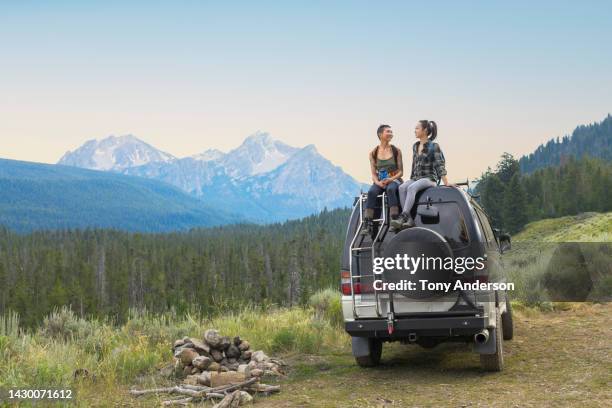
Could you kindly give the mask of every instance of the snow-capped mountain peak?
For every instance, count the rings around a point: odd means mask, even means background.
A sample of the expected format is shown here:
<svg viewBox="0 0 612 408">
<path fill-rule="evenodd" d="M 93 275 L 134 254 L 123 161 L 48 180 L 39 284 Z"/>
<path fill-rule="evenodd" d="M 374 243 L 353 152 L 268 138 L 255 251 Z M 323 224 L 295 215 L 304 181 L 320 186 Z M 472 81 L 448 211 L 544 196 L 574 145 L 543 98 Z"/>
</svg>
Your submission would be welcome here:
<svg viewBox="0 0 612 408">
<path fill-rule="evenodd" d="M 86 142 L 85 144 L 73 151 L 69 151 L 59 160 L 58 164 L 66 165 L 99 170 L 121 171 L 127 168 L 138 166 L 154 162 L 167 162 L 175 160 L 175 157 L 165 152 L 159 150 L 132 135 L 128 135 L 116 136 L 112 135 L 102 139 L 93 139 Z"/>
<path fill-rule="evenodd" d="M 242 177 L 265 173 L 274 169 L 286 162 L 292 155 L 301 149 L 292 147 L 274 139 L 266 132 L 259 131 L 246 138 L 242 144 L 225 155 L 221 161 L 231 177 Z"/>
<path fill-rule="evenodd" d="M 205 161 L 212 161 L 217 160 L 221 158 L 225 155 L 225 153 L 217 149 L 209 149 L 201 153 L 190 156 L 192 158 L 196 160 Z"/>
<path fill-rule="evenodd" d="M 213 208 L 229 209 L 252 221 L 278 221 L 303 217 L 322 210 L 347 206 L 364 186 L 319 153 L 313 144 L 302 148 L 292 147 L 273 138 L 266 132 L 256 132 L 245 139 L 241 145 L 225 154 L 213 148 L 192 156 L 177 158 L 160 151 L 132 136 L 109 137 L 101 140 L 91 140 L 72 152 L 68 152 L 59 163 L 102 170 L 111 170 L 134 176 L 160 180 L 173 185 L 201 199 Z"/>
</svg>

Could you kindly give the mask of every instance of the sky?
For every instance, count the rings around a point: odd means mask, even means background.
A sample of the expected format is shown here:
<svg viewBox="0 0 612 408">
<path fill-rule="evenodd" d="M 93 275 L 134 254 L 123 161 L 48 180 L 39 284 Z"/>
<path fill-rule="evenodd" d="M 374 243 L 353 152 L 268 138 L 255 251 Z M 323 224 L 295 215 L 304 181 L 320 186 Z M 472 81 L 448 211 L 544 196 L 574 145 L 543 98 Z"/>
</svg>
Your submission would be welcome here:
<svg viewBox="0 0 612 408">
<path fill-rule="evenodd" d="M 368 153 L 378 142 L 375 131 L 381 122 L 393 126 L 395 144 L 406 153 L 414 141 L 414 125 L 418 119 L 436 120 L 439 129 L 438 140 L 445 154 L 451 182 L 479 176 L 489 166 L 494 167 L 504 150 L 518 156 L 531 152 L 543 141 L 570 133 L 578 125 L 602 120 L 612 109 L 612 1 L 499 2 L 479 1 L 395 2 L 304 2 L 106 1 L 102 2 L 2 0 L 0 4 L 0 157 L 54 164 L 67 150 L 73 150 L 87 140 L 129 133 L 174 156 L 188 156 L 214 147 L 227 152 L 257 130 L 267 131 L 275 138 L 295 146 L 315 144 L 320 153 L 361 181 L 369 180 Z"/>
</svg>

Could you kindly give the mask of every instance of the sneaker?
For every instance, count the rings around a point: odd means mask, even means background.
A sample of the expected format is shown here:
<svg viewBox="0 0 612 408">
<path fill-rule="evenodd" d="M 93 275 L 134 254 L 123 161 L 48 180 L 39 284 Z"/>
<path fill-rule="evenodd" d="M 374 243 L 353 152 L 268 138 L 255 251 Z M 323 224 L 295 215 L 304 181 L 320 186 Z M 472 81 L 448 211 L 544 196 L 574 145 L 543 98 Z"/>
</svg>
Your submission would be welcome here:
<svg viewBox="0 0 612 408">
<path fill-rule="evenodd" d="M 391 220 L 390 224 L 392 232 L 397 232 L 401 231 L 404 227 L 404 225 L 410 218 L 409 216 L 403 213 L 397 217 Z"/>
<path fill-rule="evenodd" d="M 363 224 L 361 229 L 360 234 L 365 236 L 370 235 L 372 235 L 373 231 L 373 221 L 370 219 L 364 219 Z"/>
<path fill-rule="evenodd" d="M 411 217 L 408 216 L 404 223 L 402 225 L 403 228 L 411 228 L 416 226 L 416 225 L 414 221 Z"/>
</svg>

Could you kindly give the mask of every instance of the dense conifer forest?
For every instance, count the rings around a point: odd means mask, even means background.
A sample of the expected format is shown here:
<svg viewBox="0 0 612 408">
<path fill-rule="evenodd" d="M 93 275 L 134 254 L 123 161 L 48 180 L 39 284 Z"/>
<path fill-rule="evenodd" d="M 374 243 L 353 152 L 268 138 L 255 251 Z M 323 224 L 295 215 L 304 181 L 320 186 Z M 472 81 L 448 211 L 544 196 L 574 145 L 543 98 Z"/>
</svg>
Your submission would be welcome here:
<svg viewBox="0 0 612 408">
<path fill-rule="evenodd" d="M 225 312 L 251 304 L 277 304 L 284 305 L 303 304 L 314 291 L 322 287 L 336 286 L 339 278 L 340 254 L 350 210 L 337 209 L 296 221 L 264 226 L 252 225 L 238 225 L 208 229 L 195 229 L 188 232 L 159 234 L 130 233 L 117 230 L 103 229 L 40 231 L 24 235 L 0 227 L 0 315 L 9 310 L 18 312 L 24 324 L 30 327 L 37 324 L 55 307 L 68 304 L 77 314 L 85 316 L 112 316 L 118 321 L 125 319 L 130 308 L 146 309 L 152 312 L 174 310 L 178 313 L 193 311 L 204 313 Z"/>
<path fill-rule="evenodd" d="M 479 181 L 475 191 L 480 195 L 481 203 L 491 218 L 493 226 L 503 229 L 511 233 L 517 233 L 526 223 L 546 218 L 554 218 L 589 211 L 605 212 L 612 211 L 612 162 L 586 156 L 579 159 L 569 156 L 560 165 L 543 168 L 529 174 L 522 174 L 519 162 L 505 152 L 495 170 L 488 170 Z"/>
<path fill-rule="evenodd" d="M 522 173 L 527 174 L 546 167 L 562 165 L 570 156 L 578 159 L 586 155 L 608 161 L 612 161 L 612 115 L 608 115 L 602 122 L 578 126 L 573 132 L 571 136 L 567 135 L 561 138 L 552 139 L 546 143 L 539 146 L 534 152 L 519 159 L 520 168 Z"/>
</svg>

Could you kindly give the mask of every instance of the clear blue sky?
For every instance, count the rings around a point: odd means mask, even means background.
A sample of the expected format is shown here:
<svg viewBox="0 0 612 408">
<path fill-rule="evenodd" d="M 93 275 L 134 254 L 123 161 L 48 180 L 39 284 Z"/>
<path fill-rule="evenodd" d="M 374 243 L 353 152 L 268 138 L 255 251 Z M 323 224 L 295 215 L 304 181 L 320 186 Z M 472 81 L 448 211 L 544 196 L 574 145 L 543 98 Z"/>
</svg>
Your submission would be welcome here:
<svg viewBox="0 0 612 408">
<path fill-rule="evenodd" d="M 397 145 L 405 151 L 412 142 L 414 122 L 419 119 L 434 119 L 439 123 L 441 144 L 447 157 L 451 179 L 477 176 L 506 150 L 518 156 L 533 150 L 541 142 L 570 132 L 577 125 L 603 119 L 612 108 L 612 2 L 437 2 L 433 5 L 422 2 L 242 2 L 229 4 L 200 2 L 147 2 L 3 1 L 0 7 L 0 157 L 53 163 L 87 139 L 131 133 L 161 149 L 182 157 L 213 147 L 228 151 L 254 130 L 266 130 L 279 139 L 296 146 L 313 143 L 327 157 L 360 180 L 368 180 L 367 152 L 376 142 L 375 129 L 379 123 L 390 123 L 395 129 Z"/>
</svg>

